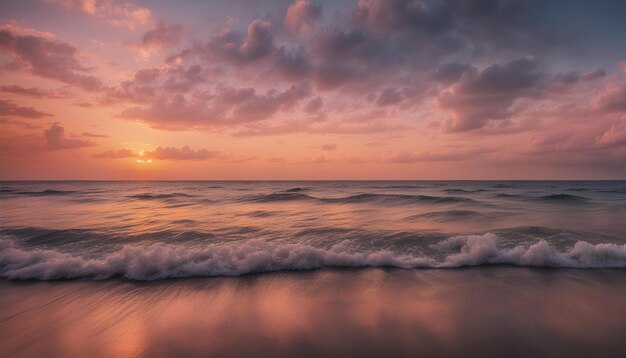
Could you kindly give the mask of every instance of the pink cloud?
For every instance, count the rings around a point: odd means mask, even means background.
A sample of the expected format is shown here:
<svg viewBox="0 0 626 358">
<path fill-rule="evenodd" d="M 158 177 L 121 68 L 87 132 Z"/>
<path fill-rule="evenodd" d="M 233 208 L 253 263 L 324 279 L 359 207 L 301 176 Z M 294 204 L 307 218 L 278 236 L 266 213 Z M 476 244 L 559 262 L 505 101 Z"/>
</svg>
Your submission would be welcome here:
<svg viewBox="0 0 626 358">
<path fill-rule="evenodd" d="M 25 107 L 19 106 L 10 101 L 0 100 L 0 116 L 17 116 L 29 118 L 41 118 L 54 115 L 44 112 L 37 110 L 32 107 Z"/>
<path fill-rule="evenodd" d="M 149 9 L 140 7 L 131 2 L 127 1 L 101 0 L 46 0 L 49 2 L 58 4 L 68 9 L 75 9 L 94 17 L 105 23 L 115 26 L 125 27 L 131 29 L 148 24 L 151 19 L 151 12 Z"/>
<path fill-rule="evenodd" d="M 600 111 L 609 112 L 626 112 L 626 85 L 622 84 L 613 84 L 604 88 L 597 96 L 594 103 L 594 108 Z"/>
<path fill-rule="evenodd" d="M 16 121 L 4 119 L 0 119 L 0 124 L 7 124 L 12 125 L 26 129 L 36 129 L 41 127 L 39 126 L 31 123 L 20 121 Z"/>
<path fill-rule="evenodd" d="M 315 5 L 308 0 L 297 0 L 292 4 L 288 6 L 284 21 L 285 21 L 286 26 L 298 32 L 305 33 L 310 33 L 316 24 L 322 17 L 322 10 L 321 6 Z"/>
<path fill-rule="evenodd" d="M 142 37 L 136 42 L 130 45 L 147 53 L 168 49 L 178 44 L 181 39 L 183 29 L 181 25 L 168 24 L 163 21 L 158 21 L 152 28 L 142 35 Z"/>
<path fill-rule="evenodd" d="M 254 88 L 250 87 L 235 88 L 227 87 L 219 87 L 211 94 L 196 93 L 188 96 L 179 93 L 169 98 L 165 96 L 156 98 L 146 107 L 131 107 L 120 113 L 119 117 L 129 119 L 137 119 L 145 122 L 155 127 L 172 129 L 193 127 L 202 128 L 237 125 L 242 123 L 259 121 L 269 118 L 277 112 L 289 110 L 304 99 L 310 96 L 311 89 L 305 85 L 293 86 L 283 91 L 269 90 L 264 94 L 258 94 Z"/>
<path fill-rule="evenodd" d="M 27 69 L 34 74 L 44 78 L 57 80 L 90 91 L 96 91 L 102 87 L 101 81 L 97 78 L 88 74 L 91 69 L 81 64 L 78 55 L 78 49 L 64 42 L 33 35 L 21 35 L 5 29 L 0 29 L 0 50 L 14 58 L 19 66 Z"/>
<path fill-rule="evenodd" d="M 216 158 L 219 158 L 223 155 L 217 151 L 210 151 L 206 148 L 194 150 L 189 146 L 186 145 L 180 148 L 172 147 L 158 147 L 152 151 L 147 151 L 143 154 L 147 157 L 162 160 L 171 160 L 180 161 L 189 160 L 198 161 Z"/>
<path fill-rule="evenodd" d="M 2 138 L 0 147 L 0 151 L 8 152 L 14 155 L 33 155 L 38 152 L 47 151 L 52 151 L 83 148 L 97 145 L 94 142 L 77 138 L 72 136 L 68 137 L 65 133 L 64 128 L 58 123 L 54 123 L 51 127 L 44 130 L 43 135 L 32 133 L 24 135 L 7 135 Z"/>
<path fill-rule="evenodd" d="M 62 98 L 67 97 L 53 91 L 45 90 L 37 88 L 27 88 L 15 85 L 9 86 L 0 86 L 0 92 L 16 95 L 40 99 L 45 98 Z"/>
<path fill-rule="evenodd" d="M 48 129 L 44 130 L 44 137 L 48 148 L 54 150 L 68 149 L 72 149 L 91 146 L 95 145 L 95 143 L 91 141 L 74 138 L 67 138 L 65 135 L 64 129 L 59 123 L 55 123 Z"/>
<path fill-rule="evenodd" d="M 409 153 L 405 151 L 402 151 L 386 159 L 385 162 L 396 164 L 407 164 L 419 162 L 457 161 L 469 160 L 474 158 L 478 155 L 483 155 L 491 151 L 493 151 L 486 148 L 473 148 L 469 149 L 461 148 L 445 148 L 435 151 L 424 151 L 414 154 Z"/>
<path fill-rule="evenodd" d="M 102 134 L 96 134 L 89 132 L 86 132 L 82 133 L 82 137 L 83 136 L 91 138 L 110 138 L 110 136 Z"/>
</svg>

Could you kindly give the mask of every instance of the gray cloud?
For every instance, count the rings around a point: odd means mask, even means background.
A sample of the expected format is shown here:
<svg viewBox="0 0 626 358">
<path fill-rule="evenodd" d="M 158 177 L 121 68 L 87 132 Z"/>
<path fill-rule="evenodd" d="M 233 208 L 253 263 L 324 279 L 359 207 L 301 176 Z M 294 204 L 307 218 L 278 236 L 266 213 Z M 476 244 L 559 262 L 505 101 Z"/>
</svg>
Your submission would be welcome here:
<svg viewBox="0 0 626 358">
<path fill-rule="evenodd" d="M 510 109 L 518 98 L 537 96 L 540 89 L 548 78 L 534 59 L 524 57 L 501 64 L 495 64 L 488 67 L 479 72 L 475 71 L 469 75 L 463 77 L 455 85 L 439 94 L 436 99 L 437 106 L 442 109 L 451 113 L 453 120 L 449 129 L 453 131 L 463 131 L 475 129 L 485 126 L 489 120 L 495 120 L 505 118 L 511 115 Z"/>
</svg>

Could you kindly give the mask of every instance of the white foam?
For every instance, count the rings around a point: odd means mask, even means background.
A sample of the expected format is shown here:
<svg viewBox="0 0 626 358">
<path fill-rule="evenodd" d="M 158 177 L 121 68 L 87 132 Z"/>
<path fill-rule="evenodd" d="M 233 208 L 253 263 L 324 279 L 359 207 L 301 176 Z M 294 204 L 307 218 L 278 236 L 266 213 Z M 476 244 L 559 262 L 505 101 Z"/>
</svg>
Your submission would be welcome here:
<svg viewBox="0 0 626 358">
<path fill-rule="evenodd" d="M 233 276 L 251 273 L 287 270 L 308 270 L 326 267 L 395 267 L 408 269 L 413 268 L 451 268 L 489 264 L 505 264 L 540 267 L 599 268 L 626 268 L 626 245 L 606 244 L 593 245 L 586 242 L 578 242 L 569 250 L 559 251 L 545 241 L 541 241 L 529 246 L 519 246 L 508 249 L 499 248 L 497 235 L 488 233 L 483 235 L 455 236 L 430 247 L 443 256 L 439 261 L 431 257 L 405 255 L 386 250 L 359 252 L 346 241 L 337 244 L 328 249 L 324 249 L 302 244 L 289 244 L 256 240 L 244 242 L 196 247 L 159 244 L 145 246 L 129 245 L 101 258 L 87 258 L 49 249 L 29 249 L 16 246 L 8 240 L 0 240 L 0 277 L 8 279 L 32 279 L 43 280 L 85 278 L 102 279 L 112 277 L 121 277 L 137 280 L 148 280 L 186 277 Z"/>
</svg>

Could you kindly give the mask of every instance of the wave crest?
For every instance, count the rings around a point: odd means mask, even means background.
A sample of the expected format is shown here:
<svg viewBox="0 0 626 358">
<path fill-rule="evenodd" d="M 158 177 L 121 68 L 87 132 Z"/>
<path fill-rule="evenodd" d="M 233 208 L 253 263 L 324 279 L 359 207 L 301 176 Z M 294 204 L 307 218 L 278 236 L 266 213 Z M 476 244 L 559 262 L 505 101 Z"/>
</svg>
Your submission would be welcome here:
<svg viewBox="0 0 626 358">
<path fill-rule="evenodd" d="M 529 246 L 518 246 L 508 249 L 498 247 L 498 237 L 490 233 L 482 235 L 455 236 L 430 246 L 434 254 L 430 256 L 402 254 L 388 250 L 361 252 L 354 248 L 349 241 L 340 242 L 329 248 L 321 248 L 303 244 L 291 244 L 254 240 L 241 243 L 195 247 L 158 244 L 147 246 L 130 245 L 100 258 L 88 258 L 48 249 L 27 249 L 18 247 L 8 240 L 0 240 L 0 277 L 8 279 L 25 279 L 50 280 L 84 278 L 103 279 L 114 277 L 122 277 L 135 280 L 148 280 L 189 277 L 233 276 L 254 273 L 289 270 L 309 270 L 327 267 L 394 267 L 407 269 L 418 268 L 450 268 L 494 264 L 503 264 L 538 267 L 594 268 L 626 268 L 626 245 L 606 244 L 595 245 L 580 241 L 568 250 L 559 251 L 543 240 Z"/>
</svg>

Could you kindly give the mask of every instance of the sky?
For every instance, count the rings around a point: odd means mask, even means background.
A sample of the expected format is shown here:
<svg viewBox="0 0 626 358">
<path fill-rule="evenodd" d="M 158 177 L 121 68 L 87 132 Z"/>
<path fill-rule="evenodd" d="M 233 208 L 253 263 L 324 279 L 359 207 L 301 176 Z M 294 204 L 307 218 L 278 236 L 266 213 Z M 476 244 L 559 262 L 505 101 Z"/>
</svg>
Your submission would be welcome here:
<svg viewBox="0 0 626 358">
<path fill-rule="evenodd" d="M 0 0 L 0 180 L 85 179 L 260 180 L 271 179 L 626 179 L 626 4 L 623 0 L 573 0 L 535 1 L 494 0 L 217 1 Z"/>
</svg>

